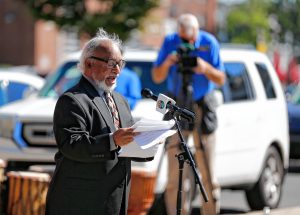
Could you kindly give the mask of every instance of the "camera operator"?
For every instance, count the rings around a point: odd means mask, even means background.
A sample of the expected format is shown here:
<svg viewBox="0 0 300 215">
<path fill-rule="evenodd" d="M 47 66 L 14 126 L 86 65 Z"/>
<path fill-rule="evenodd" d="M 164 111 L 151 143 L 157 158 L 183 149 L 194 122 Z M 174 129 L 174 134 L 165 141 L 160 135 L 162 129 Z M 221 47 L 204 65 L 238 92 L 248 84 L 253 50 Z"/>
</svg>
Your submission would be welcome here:
<svg viewBox="0 0 300 215">
<path fill-rule="evenodd" d="M 225 78 L 224 67 L 220 57 L 218 40 L 214 36 L 204 31 L 199 29 L 199 24 L 197 18 L 191 14 L 182 14 L 178 20 L 178 32 L 165 37 L 164 41 L 160 49 L 159 54 L 152 71 L 152 77 L 155 83 L 160 83 L 167 78 L 168 90 L 169 96 L 173 97 L 176 101 L 178 105 L 184 105 L 184 107 L 191 108 L 197 115 L 192 127 L 183 127 L 183 134 L 186 140 L 191 132 L 196 130 L 201 138 L 209 165 L 213 187 L 214 200 L 219 201 L 220 189 L 214 173 L 214 160 L 215 138 L 214 131 L 216 127 L 215 101 L 212 93 L 217 85 L 223 85 Z M 168 183 L 165 193 L 165 200 L 167 213 L 171 215 L 176 214 L 176 206 L 178 186 L 178 162 L 175 155 L 181 153 L 179 136 L 175 134 L 168 139 L 166 144 L 169 166 L 168 171 Z M 188 214 L 190 205 L 186 197 L 185 187 L 183 182 L 182 209 L 183 214 Z M 183 172 L 183 181 L 187 176 L 187 165 Z M 219 211 L 219 205 L 215 210 Z"/>
</svg>

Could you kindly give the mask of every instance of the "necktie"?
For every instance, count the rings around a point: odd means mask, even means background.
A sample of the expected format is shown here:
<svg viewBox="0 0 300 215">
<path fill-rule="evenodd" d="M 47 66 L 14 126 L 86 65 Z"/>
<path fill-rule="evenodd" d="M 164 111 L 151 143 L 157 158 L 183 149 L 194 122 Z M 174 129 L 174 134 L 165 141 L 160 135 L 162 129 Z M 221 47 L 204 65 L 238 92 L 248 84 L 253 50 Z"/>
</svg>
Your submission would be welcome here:
<svg viewBox="0 0 300 215">
<path fill-rule="evenodd" d="M 117 129 L 121 128 L 120 127 L 120 124 L 118 111 L 116 107 L 115 103 L 110 92 L 105 92 L 105 96 L 107 104 L 110 109 L 113 119 L 114 124 Z"/>
</svg>

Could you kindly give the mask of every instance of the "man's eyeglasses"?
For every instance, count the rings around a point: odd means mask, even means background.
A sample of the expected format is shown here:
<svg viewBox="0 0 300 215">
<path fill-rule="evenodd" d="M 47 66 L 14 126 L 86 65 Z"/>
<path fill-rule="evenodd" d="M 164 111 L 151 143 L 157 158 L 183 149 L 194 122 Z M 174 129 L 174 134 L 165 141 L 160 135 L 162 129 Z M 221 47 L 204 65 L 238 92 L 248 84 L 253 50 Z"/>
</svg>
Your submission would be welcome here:
<svg viewBox="0 0 300 215">
<path fill-rule="evenodd" d="M 99 61 L 101 61 L 107 63 L 107 68 L 113 69 L 114 68 L 118 65 L 121 70 L 125 65 L 126 61 L 125 63 L 125 60 L 121 60 L 118 62 L 112 59 L 105 59 L 93 56 L 88 57 Z"/>
</svg>

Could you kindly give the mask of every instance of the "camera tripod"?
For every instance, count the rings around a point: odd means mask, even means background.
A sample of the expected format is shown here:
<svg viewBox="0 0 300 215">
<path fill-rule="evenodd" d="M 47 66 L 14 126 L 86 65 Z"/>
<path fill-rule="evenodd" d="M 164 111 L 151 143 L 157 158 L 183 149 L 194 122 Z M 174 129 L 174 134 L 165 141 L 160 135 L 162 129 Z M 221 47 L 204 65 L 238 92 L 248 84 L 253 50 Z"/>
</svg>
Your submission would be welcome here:
<svg viewBox="0 0 300 215">
<path fill-rule="evenodd" d="M 179 122 L 180 115 L 175 111 L 171 110 L 172 118 L 174 119 L 177 131 L 180 139 L 180 143 L 183 149 L 183 152 L 177 155 L 176 156 L 178 160 L 179 164 L 179 179 L 177 197 L 177 215 L 181 215 L 181 210 L 182 190 L 182 182 L 184 163 L 186 162 L 190 165 L 193 171 L 195 179 L 196 184 L 198 184 L 201 193 L 205 202 L 208 202 L 208 199 L 207 194 L 201 181 L 198 173 L 196 167 L 194 159 L 190 151 L 190 150 L 186 144 L 182 134 Z"/>
<path fill-rule="evenodd" d="M 199 124 L 198 119 L 193 119 L 192 122 L 180 122 L 181 129 L 190 131 L 192 133 L 194 141 L 194 145 L 196 149 L 195 156 L 197 163 L 197 169 L 201 174 L 201 178 L 205 186 L 202 185 L 197 178 L 197 174 L 194 161 L 192 159 L 191 152 L 190 154 L 189 149 L 184 142 L 183 136 L 179 126 L 178 120 L 182 117 L 184 118 L 184 116 L 180 116 L 180 113 L 175 113 L 171 111 L 171 117 L 175 120 L 181 144 L 184 151 L 176 156 L 178 160 L 179 164 L 179 182 L 178 187 L 177 210 L 177 214 L 181 214 L 181 205 L 182 183 L 184 161 L 191 165 L 193 171 L 196 178 L 196 184 L 199 184 L 201 193 L 203 197 L 202 201 L 204 200 L 201 207 L 201 213 L 205 214 L 215 215 L 216 213 L 214 197 L 212 196 L 213 188 L 208 160 L 202 140 L 198 130 Z M 195 105 L 193 98 L 193 93 L 192 72 L 187 70 L 180 70 L 179 68 L 178 74 L 182 74 L 182 87 L 180 97 L 175 99 L 180 106 L 187 107 L 198 112 L 197 107 L 195 110 Z M 207 191 L 207 196 L 204 189 L 208 190 Z M 212 200 L 208 202 L 208 198 Z"/>
</svg>

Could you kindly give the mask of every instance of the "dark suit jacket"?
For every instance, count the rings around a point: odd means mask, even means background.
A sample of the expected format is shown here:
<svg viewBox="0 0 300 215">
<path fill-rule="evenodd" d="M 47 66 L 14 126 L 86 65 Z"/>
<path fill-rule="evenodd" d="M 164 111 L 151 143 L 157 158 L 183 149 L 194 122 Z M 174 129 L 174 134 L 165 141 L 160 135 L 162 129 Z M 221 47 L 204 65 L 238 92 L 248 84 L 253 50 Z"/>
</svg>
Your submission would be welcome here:
<svg viewBox="0 0 300 215">
<path fill-rule="evenodd" d="M 105 103 L 93 86 L 83 77 L 77 85 L 62 95 L 58 100 L 55 108 L 54 117 L 54 130 L 55 136 L 59 150 L 55 156 L 56 164 L 56 169 L 53 176 L 47 193 L 46 212 L 47 215 L 108 215 L 110 214 L 115 215 L 120 213 L 123 191 L 126 191 L 126 209 L 121 212 L 121 214 L 125 214 L 127 209 L 128 198 L 130 187 L 130 180 L 131 166 L 130 159 L 126 158 L 118 158 L 115 146 L 110 142 L 109 133 L 116 131 L 109 111 Z M 133 124 L 133 120 L 128 103 L 120 94 L 113 92 L 113 97 L 119 112 L 120 117 L 121 127 L 129 127 Z"/>
</svg>

